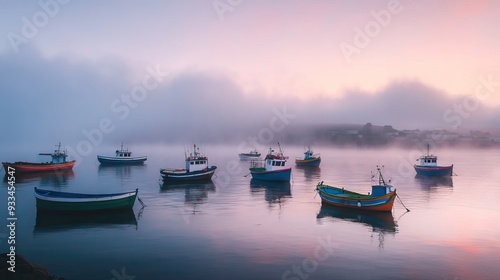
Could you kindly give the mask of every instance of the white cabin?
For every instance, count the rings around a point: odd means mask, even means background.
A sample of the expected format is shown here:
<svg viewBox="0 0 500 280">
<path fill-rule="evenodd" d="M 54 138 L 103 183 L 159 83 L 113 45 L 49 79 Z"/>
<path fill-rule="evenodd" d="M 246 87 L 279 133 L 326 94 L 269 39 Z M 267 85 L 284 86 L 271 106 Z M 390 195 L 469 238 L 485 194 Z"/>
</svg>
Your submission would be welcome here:
<svg viewBox="0 0 500 280">
<path fill-rule="evenodd" d="M 276 153 L 270 147 L 268 154 L 266 155 L 265 162 L 265 167 L 266 171 L 271 171 L 284 169 L 286 164 L 287 158 L 289 157 L 285 157 L 280 148 L 280 152 Z"/>
<path fill-rule="evenodd" d="M 116 157 L 122 158 L 131 157 L 132 153 L 128 149 L 124 149 L 123 147 L 123 143 L 122 142 L 120 150 L 116 150 Z"/>
<path fill-rule="evenodd" d="M 187 156 L 185 160 L 185 167 L 187 171 L 191 172 L 196 171 L 200 171 L 205 169 L 208 168 L 208 158 L 200 153 L 198 148 L 194 144 L 194 151 Z"/>
<path fill-rule="evenodd" d="M 417 166 L 436 167 L 437 165 L 437 156 L 433 155 L 424 155 L 419 158 L 419 164 L 418 162 Z"/>
<path fill-rule="evenodd" d="M 419 160 L 418 158 L 419 164 L 418 162 L 417 166 L 432 167 L 436 167 L 437 165 L 437 156 L 430 154 L 429 155 L 430 146 L 431 145 L 427 144 L 427 154 L 425 155 L 420 156 Z"/>
</svg>

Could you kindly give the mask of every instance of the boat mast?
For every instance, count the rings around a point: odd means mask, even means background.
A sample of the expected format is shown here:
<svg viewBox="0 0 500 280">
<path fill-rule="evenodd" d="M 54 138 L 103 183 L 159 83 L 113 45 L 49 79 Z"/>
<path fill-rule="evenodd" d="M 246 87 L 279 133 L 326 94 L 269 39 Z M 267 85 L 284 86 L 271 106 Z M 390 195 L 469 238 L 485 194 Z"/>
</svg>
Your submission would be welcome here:
<svg viewBox="0 0 500 280">
<path fill-rule="evenodd" d="M 283 153 L 279 142 L 278 141 L 279 152 L 280 156 L 283 156 Z"/>
<path fill-rule="evenodd" d="M 379 174 L 379 185 L 384 185 L 384 186 L 386 185 L 385 181 L 383 177 L 379 166 L 377 166 L 377 170 Z"/>
</svg>

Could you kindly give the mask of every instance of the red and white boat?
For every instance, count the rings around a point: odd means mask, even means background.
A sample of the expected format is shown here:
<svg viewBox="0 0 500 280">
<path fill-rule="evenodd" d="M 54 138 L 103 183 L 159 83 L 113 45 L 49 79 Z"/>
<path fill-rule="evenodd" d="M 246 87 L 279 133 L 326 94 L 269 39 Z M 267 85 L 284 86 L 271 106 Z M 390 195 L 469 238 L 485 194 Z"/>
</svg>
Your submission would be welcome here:
<svg viewBox="0 0 500 280">
<path fill-rule="evenodd" d="M 51 162 L 44 162 L 40 163 L 30 162 L 13 162 L 15 163 L 7 162 L 1 162 L 4 168 L 6 173 L 13 170 L 8 167 L 14 168 L 16 173 L 23 173 L 46 172 L 64 170 L 71 170 L 76 162 L 75 160 L 67 161 L 67 152 L 61 150 L 61 144 L 59 143 L 56 150 L 52 153 L 41 153 L 38 155 L 44 155 L 51 156 L 52 158 Z"/>
</svg>

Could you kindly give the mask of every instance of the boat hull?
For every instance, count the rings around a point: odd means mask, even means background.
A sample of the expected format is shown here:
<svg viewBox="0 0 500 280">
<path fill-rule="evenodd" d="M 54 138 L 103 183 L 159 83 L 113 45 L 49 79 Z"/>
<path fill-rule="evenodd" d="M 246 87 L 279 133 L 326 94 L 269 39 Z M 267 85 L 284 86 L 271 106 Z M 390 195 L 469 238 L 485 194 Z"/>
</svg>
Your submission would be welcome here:
<svg viewBox="0 0 500 280">
<path fill-rule="evenodd" d="M 216 166 L 212 166 L 203 170 L 189 172 L 184 169 L 180 170 L 176 169 L 164 169 L 160 170 L 161 175 L 164 181 L 185 181 L 183 182 L 191 181 L 200 181 L 211 180 L 217 167 Z"/>
<path fill-rule="evenodd" d="M 453 165 L 447 166 L 440 166 L 430 167 L 414 165 L 415 170 L 418 175 L 433 176 L 452 176 L 453 172 Z"/>
<path fill-rule="evenodd" d="M 296 159 L 295 162 L 297 166 L 319 166 L 321 162 L 321 158 L 317 157 L 319 158 L 309 159 Z"/>
<path fill-rule="evenodd" d="M 250 168 L 250 172 L 252 176 L 253 179 L 265 181 L 290 181 L 291 175 L 291 168 L 281 169 L 280 170 L 266 171 L 262 168 Z"/>
<path fill-rule="evenodd" d="M 44 190 L 35 188 L 36 207 L 38 211 L 62 211 L 81 212 L 106 211 L 127 209 L 131 209 L 133 207 L 139 189 L 131 192 L 110 194 L 86 194 L 62 192 L 48 190 Z"/>
<path fill-rule="evenodd" d="M 137 157 L 131 157 L 127 158 L 100 156 L 98 154 L 97 158 L 100 163 L 100 164 L 113 165 L 135 165 L 142 164 L 147 160 L 147 156 Z"/>
<path fill-rule="evenodd" d="M 365 195 L 326 185 L 318 185 L 317 190 L 322 200 L 322 203 L 325 204 L 339 207 L 372 211 L 391 211 L 396 197 L 396 192 L 395 190 L 387 194 L 376 196 Z"/>
<path fill-rule="evenodd" d="M 9 168 L 10 167 L 15 169 L 15 173 L 26 173 L 47 172 L 51 172 L 63 170 L 71 170 L 76 162 L 75 160 L 67 162 L 61 163 L 40 163 L 18 162 L 11 163 L 7 162 L 3 162 L 2 164 L 7 174 L 10 171 Z"/>
</svg>

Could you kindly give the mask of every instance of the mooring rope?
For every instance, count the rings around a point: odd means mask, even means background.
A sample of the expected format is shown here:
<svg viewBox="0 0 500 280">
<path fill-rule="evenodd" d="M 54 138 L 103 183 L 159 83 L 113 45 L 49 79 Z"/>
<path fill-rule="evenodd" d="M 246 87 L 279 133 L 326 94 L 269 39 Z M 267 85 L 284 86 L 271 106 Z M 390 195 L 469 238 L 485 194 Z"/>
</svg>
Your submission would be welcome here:
<svg viewBox="0 0 500 280">
<path fill-rule="evenodd" d="M 398 200 L 407 211 L 408 213 L 410 211 L 404 204 L 398 194 L 396 194 L 396 196 Z"/>
</svg>

